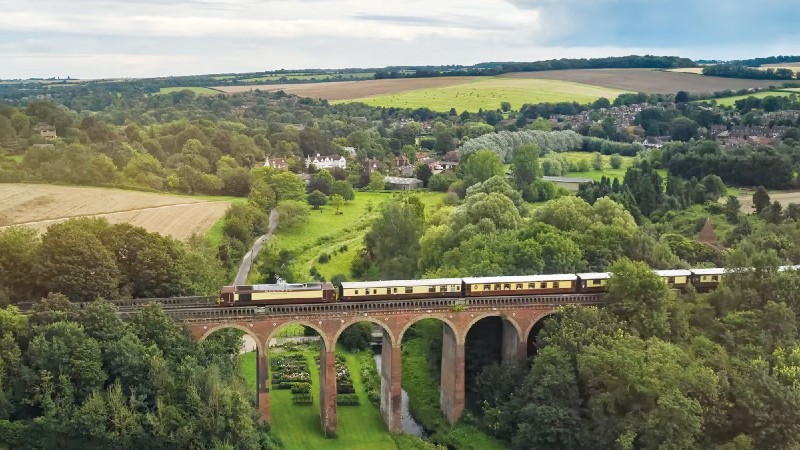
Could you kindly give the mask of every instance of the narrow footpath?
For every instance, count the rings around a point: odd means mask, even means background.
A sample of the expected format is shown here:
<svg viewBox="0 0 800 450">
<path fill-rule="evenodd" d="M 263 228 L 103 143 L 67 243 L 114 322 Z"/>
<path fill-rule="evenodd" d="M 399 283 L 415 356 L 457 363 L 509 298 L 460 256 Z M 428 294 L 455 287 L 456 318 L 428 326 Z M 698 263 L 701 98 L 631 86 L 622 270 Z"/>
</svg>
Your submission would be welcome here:
<svg viewBox="0 0 800 450">
<path fill-rule="evenodd" d="M 278 225 L 279 215 L 277 210 L 273 209 L 270 214 L 269 219 L 269 224 L 267 233 L 257 238 L 252 247 L 244 256 L 234 282 L 235 285 L 242 285 L 247 284 L 247 278 L 250 272 L 252 265 L 262 248 L 264 244 L 271 236 Z"/>
</svg>

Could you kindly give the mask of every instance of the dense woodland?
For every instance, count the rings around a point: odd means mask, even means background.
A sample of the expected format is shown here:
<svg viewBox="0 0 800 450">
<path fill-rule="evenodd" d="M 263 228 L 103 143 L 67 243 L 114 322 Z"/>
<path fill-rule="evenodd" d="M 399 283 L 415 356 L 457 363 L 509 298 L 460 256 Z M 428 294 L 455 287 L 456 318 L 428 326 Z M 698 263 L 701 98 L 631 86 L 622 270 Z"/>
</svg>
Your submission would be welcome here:
<svg viewBox="0 0 800 450">
<path fill-rule="evenodd" d="M 367 279 L 530 274 L 612 270 L 614 274 L 608 308 L 567 310 L 547 322 L 537 339 L 536 358 L 517 367 L 493 365 L 489 356 L 469 366 L 471 412 L 465 420 L 514 448 L 793 448 L 799 446 L 798 392 L 797 273 L 776 271 L 778 264 L 800 263 L 800 206 L 771 202 L 766 188 L 796 187 L 800 153 L 797 118 L 779 119 L 769 113 L 796 109 L 796 97 L 774 106 L 768 99 L 727 109 L 687 102 L 689 96 L 632 94 L 590 105 L 526 105 L 519 111 L 437 112 L 329 104 L 276 93 L 201 98 L 190 92 L 145 96 L 133 88 L 111 94 L 113 87 L 67 89 L 51 100 L 11 98 L 0 110 L 0 181 L 87 184 L 189 194 L 239 196 L 225 218 L 221 243 L 197 237 L 181 243 L 134 227 L 81 218 L 52 226 L 41 237 L 20 228 L 0 229 L 0 302 L 5 305 L 46 298 L 27 316 L 10 306 L 0 312 L 0 443 L 10 448 L 49 448 L 56 442 L 70 448 L 277 448 L 266 426 L 259 423 L 237 366 L 238 337 L 223 335 L 197 346 L 157 309 L 144 309 L 123 323 L 102 300 L 78 312 L 69 301 L 215 293 L 226 281 L 252 240 L 266 230 L 270 211 L 280 212 L 282 230 L 302 225 L 314 207 L 351 200 L 358 190 L 384 190 L 383 175 L 368 175 L 361 166 L 367 158 L 380 161 L 392 174 L 399 155 L 406 155 L 429 190 L 447 192 L 442 205 L 427 208 L 412 192 L 379 204 L 351 270 L 354 278 Z M 567 151 L 592 152 L 602 168 L 604 153 L 616 170 L 622 168 L 622 156 L 632 156 L 623 177 L 584 184 L 575 196 L 541 177 L 584 170 L 560 155 Z M 722 289 L 709 294 L 671 292 L 649 270 L 723 265 L 741 273 L 727 277 Z M 783 125 L 787 130 L 770 145 L 730 148 L 705 139 L 713 125 Z M 266 251 L 257 263 L 263 281 L 290 280 L 292 253 Z M 356 148 L 345 170 L 305 170 L 306 155 L 343 155 L 345 146 Z M 461 159 L 456 169 L 434 175 L 415 159 L 423 150 L 436 157 Z M 616 126 L 608 113 L 610 106 L 645 104 L 628 128 Z M 755 214 L 744 214 L 738 198 L 728 196 L 728 186 L 761 186 L 754 195 Z M 589 112 L 593 125 L 553 131 L 558 115 Z M 662 149 L 646 150 L 633 140 L 637 133 L 674 138 Z M 55 126 L 59 139 L 47 142 L 37 132 L 39 122 Z M 267 157 L 288 159 L 289 171 L 262 167 Z M 716 242 L 697 240 L 699 230 L 711 225 Z"/>
</svg>

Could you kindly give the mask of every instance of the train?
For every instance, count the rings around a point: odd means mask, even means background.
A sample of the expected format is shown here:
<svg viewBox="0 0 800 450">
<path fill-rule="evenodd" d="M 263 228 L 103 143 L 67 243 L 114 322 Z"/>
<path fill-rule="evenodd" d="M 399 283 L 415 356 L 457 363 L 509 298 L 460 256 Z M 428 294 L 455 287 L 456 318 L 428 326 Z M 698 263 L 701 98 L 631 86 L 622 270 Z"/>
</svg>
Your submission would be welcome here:
<svg viewBox="0 0 800 450">
<path fill-rule="evenodd" d="M 603 293 L 607 291 L 611 272 L 482 277 L 476 277 L 355 282 L 342 282 L 337 290 L 332 283 L 298 283 L 235 285 L 223 287 L 217 303 L 221 306 L 248 305 L 281 305 L 344 302 L 363 302 L 410 299 L 441 298 L 472 298 L 504 296 Z M 706 292 L 716 288 L 729 271 L 723 268 L 700 268 L 692 269 L 653 270 L 671 289 L 684 290 L 691 284 L 698 292 Z M 780 266 L 779 271 L 800 270 L 799 266 Z"/>
</svg>

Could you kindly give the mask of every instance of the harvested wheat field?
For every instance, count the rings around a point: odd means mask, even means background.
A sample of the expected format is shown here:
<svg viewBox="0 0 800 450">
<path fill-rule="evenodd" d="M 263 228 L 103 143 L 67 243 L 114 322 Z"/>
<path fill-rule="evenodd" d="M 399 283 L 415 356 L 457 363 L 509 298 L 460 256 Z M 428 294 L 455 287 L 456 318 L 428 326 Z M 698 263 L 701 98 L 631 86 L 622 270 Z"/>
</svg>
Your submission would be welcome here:
<svg viewBox="0 0 800 450">
<path fill-rule="evenodd" d="M 771 191 L 769 194 L 771 202 L 777 201 L 785 208 L 791 203 L 800 203 L 800 191 Z M 752 196 L 754 191 L 746 190 L 748 191 L 742 190 L 738 196 L 738 199 L 741 205 L 741 210 L 747 213 L 751 213 L 755 211 Z M 724 198 L 723 199 L 719 202 L 723 202 Z"/>
<path fill-rule="evenodd" d="M 514 78 L 531 78 L 560 80 L 606 87 L 628 91 L 656 93 L 674 93 L 682 90 L 693 93 L 704 93 L 721 91 L 728 89 L 735 90 L 747 88 L 761 88 L 782 84 L 774 80 L 751 80 L 706 76 L 689 73 L 683 73 L 649 69 L 575 69 L 573 70 L 560 70 L 533 72 L 522 72 L 507 74 L 502 76 Z"/>
<path fill-rule="evenodd" d="M 273 91 L 282 90 L 287 93 L 305 97 L 318 98 L 330 100 L 343 100 L 402 92 L 421 89 L 442 87 L 461 84 L 474 80 L 478 77 L 437 77 L 433 78 L 415 78 L 350 81 L 292 84 L 250 85 L 236 86 L 219 86 L 214 88 L 227 93 L 234 93 L 245 92 L 258 89 L 264 91 Z"/>
<path fill-rule="evenodd" d="M 49 225 L 76 217 L 104 217 L 111 223 L 130 223 L 148 230 L 181 239 L 186 239 L 192 235 L 206 233 L 222 216 L 230 204 L 228 200 L 212 201 L 197 198 L 96 187 L 81 187 L 29 184 L 0 184 L 0 228 L 15 225 L 31 227 L 43 232 Z"/>
</svg>

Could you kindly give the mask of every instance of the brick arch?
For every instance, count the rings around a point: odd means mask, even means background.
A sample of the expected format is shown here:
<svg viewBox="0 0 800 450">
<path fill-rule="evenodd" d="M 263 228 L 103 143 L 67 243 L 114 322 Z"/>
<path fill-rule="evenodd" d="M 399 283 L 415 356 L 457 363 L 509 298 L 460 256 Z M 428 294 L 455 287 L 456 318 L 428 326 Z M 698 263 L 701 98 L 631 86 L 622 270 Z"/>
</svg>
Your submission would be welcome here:
<svg viewBox="0 0 800 450">
<path fill-rule="evenodd" d="M 466 326 L 460 343 L 464 344 L 469 331 L 477 322 L 486 318 L 493 317 L 498 317 L 512 324 L 516 331 L 519 340 L 522 340 L 523 337 L 522 332 L 522 328 L 514 317 L 505 313 L 493 312 L 481 315 L 471 320 Z"/>
<path fill-rule="evenodd" d="M 298 324 L 310 327 L 316 331 L 322 340 L 327 351 L 332 351 L 330 340 L 326 333 L 322 330 L 321 326 L 313 324 L 312 322 L 302 319 L 291 319 L 278 324 L 273 330 L 268 333 L 264 345 L 268 348 L 270 340 L 271 340 L 276 332 L 286 325 L 294 324 Z"/>
<path fill-rule="evenodd" d="M 250 329 L 244 326 L 238 324 L 232 323 L 223 323 L 212 326 L 207 330 L 202 335 L 198 340 L 198 342 L 202 342 L 209 336 L 215 332 L 224 329 L 229 328 L 241 330 L 251 337 L 255 341 L 259 354 L 264 354 L 263 351 L 264 349 L 263 344 L 258 336 Z"/>
<path fill-rule="evenodd" d="M 399 341 L 395 338 L 394 334 L 388 324 L 369 316 L 358 316 L 351 318 L 353 319 L 342 320 L 342 325 L 334 336 L 332 341 L 334 346 L 338 343 L 338 340 L 342 333 L 349 327 L 360 322 L 367 322 L 379 325 L 389 335 L 392 346 L 399 346 Z"/>
<path fill-rule="evenodd" d="M 440 315 L 434 314 L 421 314 L 423 315 L 416 316 L 405 324 L 397 334 L 396 336 L 398 345 L 402 343 L 402 339 L 406 331 L 415 323 L 425 319 L 435 319 L 448 325 L 456 337 L 458 343 L 463 342 L 460 337 L 461 333 L 459 332 L 459 328 L 450 320 Z"/>
<path fill-rule="evenodd" d="M 526 343 L 530 336 L 530 334 L 534 327 L 545 319 L 559 314 L 560 310 L 554 310 L 552 311 L 546 312 L 542 314 L 532 321 L 525 331 L 524 339 Z"/>
</svg>

